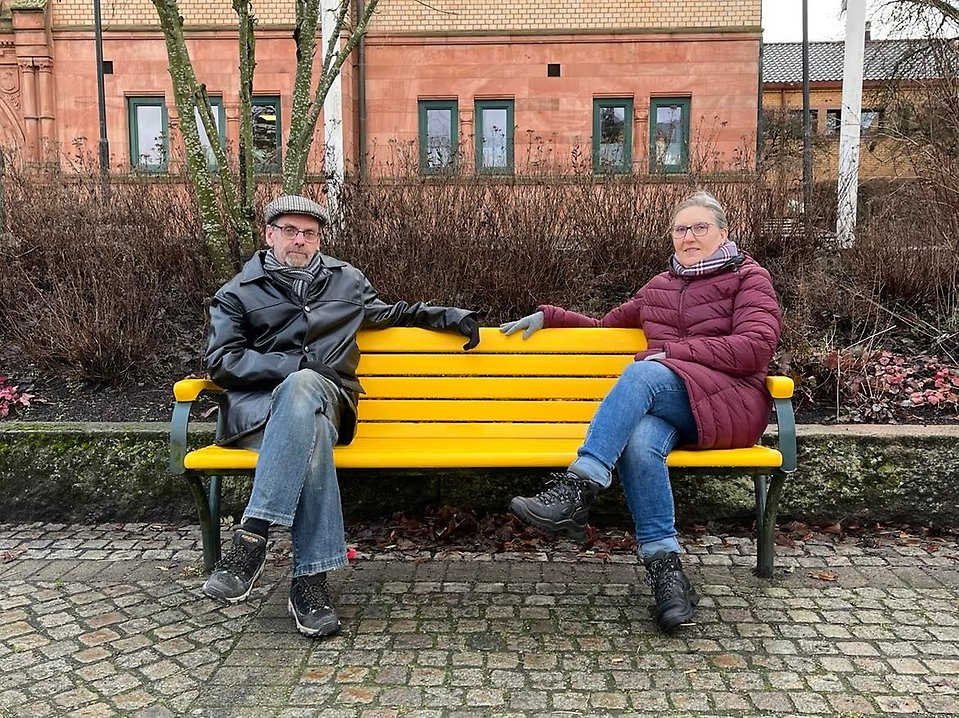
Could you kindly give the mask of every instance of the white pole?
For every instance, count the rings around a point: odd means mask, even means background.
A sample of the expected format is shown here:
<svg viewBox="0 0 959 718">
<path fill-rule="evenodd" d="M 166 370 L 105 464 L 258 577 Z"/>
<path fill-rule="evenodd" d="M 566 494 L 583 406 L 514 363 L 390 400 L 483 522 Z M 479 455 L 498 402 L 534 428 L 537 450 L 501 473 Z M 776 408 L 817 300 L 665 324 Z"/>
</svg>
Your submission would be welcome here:
<svg viewBox="0 0 959 718">
<path fill-rule="evenodd" d="M 331 216 L 335 216 L 338 203 L 338 195 L 345 172 L 343 125 L 343 102 L 341 77 L 339 73 L 333 80 L 323 106 L 324 121 L 325 167 L 327 174 L 327 201 Z M 322 0 L 321 10 L 322 42 L 322 54 L 324 55 L 334 34 L 336 17 L 341 0 Z"/>
<path fill-rule="evenodd" d="M 861 122 L 862 85 L 865 35 L 865 0 L 846 0 L 846 27 L 838 168 L 838 188 L 837 227 L 836 232 L 840 247 L 847 248 L 853 245 L 855 237 L 857 206 L 859 159 Z"/>
</svg>

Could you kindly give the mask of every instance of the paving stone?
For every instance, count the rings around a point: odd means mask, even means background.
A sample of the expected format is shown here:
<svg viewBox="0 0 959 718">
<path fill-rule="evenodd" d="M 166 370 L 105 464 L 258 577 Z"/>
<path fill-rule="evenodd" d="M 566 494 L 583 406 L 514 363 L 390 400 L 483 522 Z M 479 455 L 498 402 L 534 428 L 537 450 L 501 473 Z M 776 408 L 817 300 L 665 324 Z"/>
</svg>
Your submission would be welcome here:
<svg viewBox="0 0 959 718">
<path fill-rule="evenodd" d="M 668 637 L 656 634 L 645 608 L 650 599 L 635 555 L 604 563 L 567 541 L 527 554 L 375 554 L 332 576 L 346 626 L 339 636 L 309 642 L 295 633 L 285 612 L 285 568 L 271 565 L 249 601 L 229 607 L 206 601 L 199 593 L 197 528 L 170 529 L 147 524 L 51 527 L 39 524 L 0 527 L 0 545 L 14 549 L 30 540 L 29 556 L 4 565 L 0 574 L 0 634 L 0 712 L 29 704 L 33 715 L 213 715 L 432 716 L 446 718 L 457 715 L 538 716 L 602 714 L 706 716 L 757 713 L 817 716 L 952 712 L 959 673 L 959 582 L 942 579 L 955 567 L 913 545 L 877 547 L 809 541 L 778 553 L 777 565 L 787 569 L 771 584 L 751 576 L 755 542 L 724 536 L 689 542 L 689 572 L 702 597 L 695 626 Z M 803 569 L 827 565 L 840 576 L 834 584 L 811 579 Z M 289 555 L 289 532 L 279 531 L 270 555 Z M 178 570 L 174 552 L 191 571 Z"/>
</svg>

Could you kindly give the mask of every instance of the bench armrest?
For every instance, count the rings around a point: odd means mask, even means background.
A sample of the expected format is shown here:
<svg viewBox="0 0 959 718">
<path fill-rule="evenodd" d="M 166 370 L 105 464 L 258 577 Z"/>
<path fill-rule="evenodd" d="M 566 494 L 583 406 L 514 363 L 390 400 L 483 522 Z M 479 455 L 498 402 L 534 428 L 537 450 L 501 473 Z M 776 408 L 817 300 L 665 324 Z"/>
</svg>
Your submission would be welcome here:
<svg viewBox="0 0 959 718">
<path fill-rule="evenodd" d="M 221 388 L 213 382 L 207 379 L 184 379 L 175 383 L 173 391 L 176 401 L 173 412 L 170 429 L 169 457 L 168 470 L 175 475 L 181 475 L 185 473 L 184 461 L 187 450 L 188 425 L 193 401 L 204 391 L 215 392 L 223 392 Z"/>
<path fill-rule="evenodd" d="M 797 461 L 797 454 L 796 431 L 794 411 L 791 400 L 794 392 L 794 382 L 791 378 L 782 376 L 769 376 L 766 380 L 767 389 L 772 397 L 777 417 L 778 433 L 778 448 L 784 460 L 780 470 L 787 474 L 796 471 Z"/>
<path fill-rule="evenodd" d="M 790 377 L 780 376 L 767 376 L 766 381 L 767 390 L 774 399 L 787 399 L 792 397 L 794 392 L 794 381 Z"/>
</svg>

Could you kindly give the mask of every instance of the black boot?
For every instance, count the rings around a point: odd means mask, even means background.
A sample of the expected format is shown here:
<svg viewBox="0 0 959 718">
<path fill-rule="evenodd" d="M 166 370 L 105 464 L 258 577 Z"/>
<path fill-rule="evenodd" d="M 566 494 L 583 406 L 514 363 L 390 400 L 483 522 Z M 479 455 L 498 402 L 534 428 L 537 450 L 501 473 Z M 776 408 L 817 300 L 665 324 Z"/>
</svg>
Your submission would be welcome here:
<svg viewBox="0 0 959 718">
<path fill-rule="evenodd" d="M 699 597 L 683 570 L 678 554 L 674 552 L 660 551 L 644 560 L 647 573 L 646 580 L 652 589 L 655 602 L 650 608 L 650 612 L 661 631 L 668 633 L 683 625 L 691 622 L 694 608 L 699 602 Z"/>
<path fill-rule="evenodd" d="M 288 611 L 294 619 L 297 629 L 301 634 L 311 637 L 330 635 L 340 630 L 341 624 L 336 608 L 334 607 L 326 573 L 319 573 L 313 575 L 294 578 L 292 583 L 288 601 Z"/>
<path fill-rule="evenodd" d="M 533 497 L 514 497 L 508 509 L 523 522 L 545 531 L 560 533 L 574 539 L 584 539 L 589 509 L 597 494 L 603 488 L 598 484 L 568 471 L 560 474 L 554 474 L 548 489 Z"/>
</svg>

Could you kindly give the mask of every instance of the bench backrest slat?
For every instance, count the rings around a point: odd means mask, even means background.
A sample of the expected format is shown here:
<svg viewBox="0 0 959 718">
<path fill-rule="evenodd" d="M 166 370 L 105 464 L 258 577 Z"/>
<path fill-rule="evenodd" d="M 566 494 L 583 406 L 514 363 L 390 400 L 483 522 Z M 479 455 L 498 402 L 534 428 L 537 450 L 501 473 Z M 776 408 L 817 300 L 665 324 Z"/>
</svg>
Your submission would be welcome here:
<svg viewBox="0 0 959 718">
<path fill-rule="evenodd" d="M 364 398 L 359 401 L 358 418 L 360 422 L 371 421 L 414 422 L 579 422 L 588 423 L 599 405 L 599 401 L 563 401 L 455 400 L 381 400 Z"/>
<path fill-rule="evenodd" d="M 469 352 L 470 355 L 495 354 L 633 354 L 646 348 L 645 336 L 640 329 L 604 329 L 582 328 L 554 329 L 535 333 L 527 340 L 522 340 L 520 332 L 508 337 L 494 327 L 481 328 L 481 344 Z M 462 335 L 452 332 L 437 332 L 412 328 L 389 328 L 391 329 L 361 331 L 357 336 L 359 348 L 365 354 L 384 353 L 388 354 L 405 353 L 442 353 L 463 354 L 462 348 L 464 341 Z"/>
<path fill-rule="evenodd" d="M 358 369 L 359 376 L 578 376 L 583 377 L 618 376 L 626 366 L 634 361 L 633 354 L 584 355 L 556 354 L 515 355 L 495 354 L 474 355 L 467 353 L 459 355 L 418 353 L 414 354 L 362 354 Z"/>
</svg>

